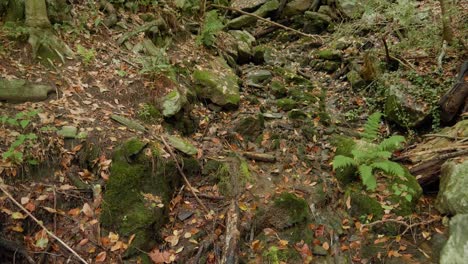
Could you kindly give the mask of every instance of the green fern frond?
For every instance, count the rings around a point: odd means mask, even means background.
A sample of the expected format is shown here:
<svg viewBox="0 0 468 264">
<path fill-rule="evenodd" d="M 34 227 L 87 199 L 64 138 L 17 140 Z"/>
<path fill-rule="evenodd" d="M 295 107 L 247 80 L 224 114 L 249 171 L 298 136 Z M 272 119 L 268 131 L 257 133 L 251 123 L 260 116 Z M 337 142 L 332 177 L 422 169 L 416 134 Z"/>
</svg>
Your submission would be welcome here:
<svg viewBox="0 0 468 264">
<path fill-rule="evenodd" d="M 345 167 L 350 166 L 355 166 L 357 165 L 354 159 L 342 155 L 338 155 L 334 157 L 333 162 L 333 169 L 336 170 L 336 169 Z"/>
<path fill-rule="evenodd" d="M 379 134 L 380 123 L 382 115 L 382 113 L 378 112 L 376 112 L 369 116 L 369 117 L 364 127 L 364 131 L 361 135 L 362 138 L 368 141 L 372 141 L 378 138 Z"/>
<path fill-rule="evenodd" d="M 376 179 L 372 171 L 373 170 L 371 166 L 365 165 L 360 165 L 358 168 L 359 173 L 362 181 L 365 186 L 366 186 L 368 190 L 375 190 L 376 186 Z"/>
<path fill-rule="evenodd" d="M 376 159 L 389 159 L 392 155 L 392 153 L 387 151 L 376 151 L 371 153 L 373 158 Z"/>
<path fill-rule="evenodd" d="M 224 27 L 223 23 L 216 10 L 213 10 L 206 13 L 205 20 L 199 36 L 198 35 L 197 40 L 198 42 L 203 44 L 208 47 L 213 45 L 216 39 L 216 36 Z"/>
<path fill-rule="evenodd" d="M 372 163 L 371 166 L 372 168 L 381 170 L 387 174 L 398 176 L 404 176 L 405 172 L 405 171 L 401 165 L 395 162 L 394 162 L 386 160 L 385 161 L 377 162 Z"/>
<path fill-rule="evenodd" d="M 394 150 L 398 149 L 405 140 L 404 136 L 396 135 L 385 139 L 378 145 L 378 149 L 380 150 L 393 152 Z"/>
</svg>

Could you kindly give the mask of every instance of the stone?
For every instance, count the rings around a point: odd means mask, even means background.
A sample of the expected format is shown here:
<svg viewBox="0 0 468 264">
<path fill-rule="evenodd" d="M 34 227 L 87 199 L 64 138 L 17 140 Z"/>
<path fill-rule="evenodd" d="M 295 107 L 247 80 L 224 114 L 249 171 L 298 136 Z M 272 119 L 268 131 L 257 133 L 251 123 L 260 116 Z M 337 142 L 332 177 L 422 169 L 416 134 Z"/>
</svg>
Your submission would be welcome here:
<svg viewBox="0 0 468 264">
<path fill-rule="evenodd" d="M 186 140 L 177 136 L 169 136 L 167 137 L 170 145 L 176 149 L 188 155 L 194 155 L 198 153 L 198 149 L 189 142 Z"/>
<path fill-rule="evenodd" d="M 387 119 L 394 122 L 402 127 L 413 128 L 420 126 L 427 119 L 430 114 L 431 109 L 430 104 L 421 99 L 416 98 L 408 92 L 408 89 L 416 89 L 418 88 L 401 80 L 399 84 L 392 84 L 386 89 L 387 93 L 387 96 L 384 108 L 384 113 Z"/>
<path fill-rule="evenodd" d="M 314 64 L 313 68 L 316 70 L 325 72 L 330 73 L 332 73 L 339 69 L 339 68 L 341 64 L 340 62 L 325 60 L 327 61 L 320 61 Z"/>
<path fill-rule="evenodd" d="M 268 45 L 264 44 L 256 46 L 253 49 L 253 62 L 257 64 L 262 64 L 264 63 L 268 65 L 275 65 L 283 63 L 286 60 L 279 53 L 279 52 L 272 47 Z"/>
<path fill-rule="evenodd" d="M 302 120 L 307 118 L 308 117 L 306 113 L 304 111 L 297 109 L 292 109 L 288 114 L 288 118 L 291 119 L 300 119 Z"/>
<path fill-rule="evenodd" d="M 62 130 L 57 131 L 57 134 L 64 137 L 65 138 L 72 139 L 76 137 L 77 135 L 77 131 L 78 131 L 77 127 L 73 126 L 64 126 L 60 129 Z"/>
<path fill-rule="evenodd" d="M 343 56 L 342 52 L 338 50 L 324 49 L 326 50 L 321 50 L 316 54 L 317 56 L 317 58 L 324 60 L 337 61 L 341 61 Z"/>
<path fill-rule="evenodd" d="M 270 91 L 272 95 L 279 99 L 280 98 L 285 97 L 287 94 L 287 90 L 285 86 L 282 82 L 274 80 L 274 81 L 271 82 L 270 87 Z"/>
<path fill-rule="evenodd" d="M 233 30 L 228 32 L 233 36 L 236 41 L 237 55 L 237 61 L 240 63 L 247 63 L 253 55 L 253 53 L 252 49 L 253 45 L 256 40 L 254 36 L 253 36 L 248 32 L 244 30 L 245 31 L 237 30 Z"/>
<path fill-rule="evenodd" d="M 361 17 L 364 11 L 364 9 L 363 2 L 359 0 L 337 0 L 335 1 L 341 12 L 346 16 L 353 19 L 357 19 Z"/>
<path fill-rule="evenodd" d="M 353 70 L 349 71 L 346 76 L 352 88 L 356 91 L 360 90 L 366 87 L 367 83 L 360 75 L 357 71 Z"/>
<path fill-rule="evenodd" d="M 213 103 L 226 108 L 233 108 L 239 106 L 240 97 L 238 79 L 234 72 L 221 57 L 216 57 L 210 60 L 209 65 L 205 68 L 194 70 L 193 77 L 196 83 L 195 91 L 200 98 L 210 99 Z"/>
<path fill-rule="evenodd" d="M 290 98 L 282 98 L 277 100 L 277 106 L 285 111 L 288 111 L 293 109 L 297 106 L 297 102 L 294 100 Z"/>
<path fill-rule="evenodd" d="M 234 131 L 235 131 L 241 135 L 247 140 L 254 141 L 263 131 L 265 126 L 264 123 L 264 119 L 262 115 L 257 116 L 259 117 L 254 117 L 250 116 L 242 119 L 237 123 L 235 129 L 234 127 Z"/>
<path fill-rule="evenodd" d="M 468 214 L 468 194 L 466 191 L 468 188 L 468 158 L 463 161 L 450 160 L 444 163 L 441 168 L 440 186 L 438 195 L 436 201 L 436 207 L 441 213 L 454 215 L 457 214 Z"/>
<path fill-rule="evenodd" d="M 450 235 L 448 240 L 446 244 L 442 249 L 439 263 L 444 264 L 458 264 L 465 263 L 468 259 L 468 214 L 458 214 L 451 219 L 449 225 Z"/>
<path fill-rule="evenodd" d="M 53 87 L 44 85 L 30 83 L 24 80 L 8 80 L 0 77 L 0 101 L 5 101 L 13 103 L 18 103 L 30 101 L 34 102 L 38 101 L 42 101 L 47 99 L 49 93 L 55 92 L 55 89 Z"/>
<path fill-rule="evenodd" d="M 230 7 L 242 10 L 252 10 L 267 2 L 267 0 L 234 0 L 232 1 L 231 2 Z"/>
<path fill-rule="evenodd" d="M 167 95 L 162 98 L 162 113 L 164 117 L 169 117 L 173 116 L 179 112 L 187 101 L 187 100 L 184 95 L 182 95 L 178 90 L 174 90 L 170 92 Z"/>
<path fill-rule="evenodd" d="M 289 17 L 301 14 L 308 10 L 309 8 L 312 4 L 312 0 L 291 0 L 293 1 L 288 1 L 283 11 L 283 16 Z"/>
<path fill-rule="evenodd" d="M 239 29 L 248 26 L 252 25 L 258 20 L 255 17 L 247 15 L 242 15 L 229 21 L 226 25 L 227 28 L 235 29 Z M 279 4 L 278 0 L 270 0 L 264 4 L 258 9 L 254 12 L 254 14 L 261 17 L 265 17 L 271 13 L 279 8 Z"/>
<path fill-rule="evenodd" d="M 307 11 L 304 14 L 304 21 L 303 30 L 305 33 L 314 34 L 319 34 L 325 31 L 331 23 L 331 18 L 327 15 L 322 13 Z"/>
<path fill-rule="evenodd" d="M 381 205 L 377 199 L 361 192 L 361 187 L 355 184 L 348 186 L 346 190 L 345 195 L 350 198 L 351 203 L 350 214 L 355 217 L 359 217 L 365 215 L 373 215 L 374 219 L 381 219 L 384 213 L 384 210 Z"/>
<path fill-rule="evenodd" d="M 246 77 L 247 85 L 252 85 L 250 84 L 257 85 L 262 85 L 266 83 L 271 80 L 272 76 L 272 74 L 270 71 L 266 70 L 255 70 L 248 73 L 247 73 Z"/>
</svg>

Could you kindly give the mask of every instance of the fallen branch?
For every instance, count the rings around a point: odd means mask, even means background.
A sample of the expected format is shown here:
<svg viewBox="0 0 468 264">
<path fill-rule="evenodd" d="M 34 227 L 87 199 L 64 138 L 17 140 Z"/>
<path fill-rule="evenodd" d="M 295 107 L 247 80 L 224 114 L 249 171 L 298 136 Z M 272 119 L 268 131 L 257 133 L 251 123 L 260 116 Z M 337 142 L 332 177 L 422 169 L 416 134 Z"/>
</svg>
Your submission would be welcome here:
<svg viewBox="0 0 468 264">
<path fill-rule="evenodd" d="M 400 156 L 394 159 L 395 161 L 400 160 L 408 158 L 414 156 L 421 156 L 421 155 L 437 153 L 451 151 L 455 151 L 468 148 L 468 145 L 460 145 L 456 146 L 443 148 L 433 149 L 429 150 L 421 151 L 415 153 L 411 153 Z"/>
<path fill-rule="evenodd" d="M 422 136 L 425 137 L 437 137 L 450 139 L 455 140 L 464 140 L 468 138 L 468 137 L 460 137 L 452 136 L 441 134 L 426 134 Z"/>
<path fill-rule="evenodd" d="M 223 9 L 233 11 L 246 15 L 254 17 L 257 19 L 270 24 L 281 28 L 298 34 L 302 36 L 320 40 L 322 42 L 324 41 L 323 40 L 321 36 L 317 35 L 308 34 L 292 28 L 283 25 L 270 20 L 264 18 L 252 13 L 247 12 L 234 8 L 221 5 L 213 4 L 210 5 L 213 7 L 219 8 Z"/>
<path fill-rule="evenodd" d="M 238 244 L 240 236 L 240 232 L 238 228 L 239 222 L 239 209 L 237 203 L 237 201 L 234 197 L 231 201 L 227 214 L 226 227 L 225 238 L 225 242 L 223 248 L 223 252 L 220 264 L 225 264 L 238 263 L 238 257 L 239 255 L 237 251 L 238 247 Z"/>
<path fill-rule="evenodd" d="M 273 155 L 265 153 L 247 152 L 243 152 L 243 154 L 246 158 L 258 161 L 267 162 L 274 162 L 276 161 L 276 157 Z"/>
<path fill-rule="evenodd" d="M 210 211 L 204 204 L 195 192 L 195 190 L 192 186 L 190 182 L 188 180 L 185 174 L 180 166 L 179 162 L 178 162 L 176 157 L 171 148 L 163 136 L 160 136 L 161 140 L 165 146 L 173 160 L 174 160 L 176 167 L 178 171 L 181 175 L 182 176 L 185 183 L 199 204 L 205 211 L 208 214 L 210 214 Z"/>
<path fill-rule="evenodd" d="M 430 223 L 441 220 L 440 216 L 435 218 L 430 220 L 418 222 L 418 223 L 409 224 L 406 222 L 401 220 L 393 219 L 384 219 L 380 220 L 367 224 L 363 224 L 360 229 L 362 230 L 362 228 L 366 227 L 370 227 L 376 225 L 388 223 L 394 223 L 405 226 L 407 228 L 399 235 L 402 236 L 406 233 L 413 228 L 417 226 L 430 224 Z"/>
<path fill-rule="evenodd" d="M 0 190 L 18 207 L 43 229 L 48 235 L 52 237 L 79 259 L 81 263 L 87 264 L 89 263 L 85 260 L 75 251 L 63 241 L 53 233 L 47 229 L 44 225 L 42 221 L 40 221 L 34 216 L 17 201 L 14 198 L 7 190 L 4 185 L 2 181 L 0 181 Z"/>
</svg>

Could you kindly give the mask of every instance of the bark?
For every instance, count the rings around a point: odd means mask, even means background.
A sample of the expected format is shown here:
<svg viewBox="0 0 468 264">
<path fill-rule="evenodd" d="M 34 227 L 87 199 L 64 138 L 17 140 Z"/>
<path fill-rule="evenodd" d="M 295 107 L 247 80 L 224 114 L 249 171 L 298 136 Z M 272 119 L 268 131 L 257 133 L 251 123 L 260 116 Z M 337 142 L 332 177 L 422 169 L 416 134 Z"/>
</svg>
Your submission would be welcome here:
<svg viewBox="0 0 468 264">
<path fill-rule="evenodd" d="M 26 24 L 28 27 L 39 28 L 50 28 L 51 24 L 48 18 L 47 13 L 47 9 L 45 0 L 26 0 L 25 6 L 26 12 Z"/>
<path fill-rule="evenodd" d="M 443 35 L 443 40 L 447 41 L 448 44 L 452 44 L 453 42 L 453 33 L 452 29 L 450 25 L 450 18 L 448 14 L 447 13 L 448 9 L 448 5 L 447 0 L 439 0 L 439 1 L 441 8 L 442 24 L 443 28 L 442 37 Z"/>
</svg>

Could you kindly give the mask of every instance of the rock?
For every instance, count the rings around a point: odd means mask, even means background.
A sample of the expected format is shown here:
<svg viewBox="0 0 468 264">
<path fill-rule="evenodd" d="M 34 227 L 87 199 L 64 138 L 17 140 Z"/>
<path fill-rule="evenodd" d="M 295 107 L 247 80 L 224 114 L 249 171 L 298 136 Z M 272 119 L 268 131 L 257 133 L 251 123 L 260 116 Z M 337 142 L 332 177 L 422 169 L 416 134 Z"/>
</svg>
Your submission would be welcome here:
<svg viewBox="0 0 468 264">
<path fill-rule="evenodd" d="M 305 112 L 298 109 L 292 109 L 288 114 L 288 118 L 291 119 L 306 119 L 308 117 L 306 113 Z"/>
<path fill-rule="evenodd" d="M 265 44 L 260 45 L 256 46 L 253 49 L 253 59 L 254 63 L 259 64 L 275 65 L 284 63 L 285 61 L 284 57 L 279 54 L 279 52 L 272 47 Z"/>
<path fill-rule="evenodd" d="M 319 62 L 315 61 L 315 65 L 313 65 L 314 70 L 323 71 L 328 73 L 332 73 L 339 69 L 339 68 L 341 64 L 342 63 L 334 61 L 330 61 L 326 60 L 328 61 L 323 61 Z"/>
<path fill-rule="evenodd" d="M 74 126 L 64 126 L 60 129 L 62 130 L 57 131 L 57 134 L 64 137 L 65 138 L 71 139 L 76 138 L 78 129 Z"/>
<path fill-rule="evenodd" d="M 252 10 L 267 2 L 267 0 L 234 0 L 232 1 L 231 2 L 230 7 L 242 10 Z"/>
<path fill-rule="evenodd" d="M 414 128 L 424 123 L 430 114 L 431 109 L 430 104 L 425 102 L 421 99 L 416 98 L 408 92 L 409 88 L 413 90 L 419 88 L 400 80 L 400 82 L 391 85 L 387 87 L 387 97 L 384 108 L 385 117 L 403 127 Z"/>
<path fill-rule="evenodd" d="M 42 101 L 47 99 L 48 94 L 55 91 L 54 87 L 44 85 L 34 84 L 28 82 L 24 80 L 8 80 L 0 77 L 0 101 L 5 101 L 13 103 L 18 103 L 30 101 L 36 102 L 37 101 Z"/>
<path fill-rule="evenodd" d="M 446 244 L 442 249 L 439 263 L 444 264 L 458 264 L 465 263 L 468 259 L 468 232 L 466 232 L 468 229 L 468 214 L 458 214 L 451 219 L 449 228 L 450 232 L 450 236 Z"/>
<path fill-rule="evenodd" d="M 240 120 L 236 125 L 234 129 L 234 131 L 235 131 L 241 135 L 247 140 L 254 141 L 263 131 L 265 126 L 264 123 L 264 119 L 262 115 L 258 115 L 258 117 L 257 118 L 253 117 L 247 117 Z"/>
<path fill-rule="evenodd" d="M 277 106 L 284 110 L 284 111 L 288 111 L 293 109 L 297 106 L 297 102 L 290 98 L 282 98 L 277 100 Z"/>
<path fill-rule="evenodd" d="M 325 50 L 321 50 L 316 54 L 317 58 L 324 60 L 337 61 L 341 61 L 343 56 L 342 52 L 338 50 L 334 50 L 326 49 Z"/>
<path fill-rule="evenodd" d="M 235 29 L 239 29 L 253 24 L 256 22 L 257 18 L 247 15 L 243 15 L 229 21 L 226 25 L 227 28 Z M 279 8 L 279 4 L 278 0 L 270 0 L 264 4 L 258 9 L 254 12 L 254 14 L 261 17 L 265 17 L 271 13 L 271 12 L 276 10 Z"/>
<path fill-rule="evenodd" d="M 106 190 L 103 197 L 102 210 L 100 222 L 103 227 L 115 231 L 120 235 L 128 237 L 132 235 L 136 235 L 126 254 L 132 255 L 140 252 L 136 249 L 151 250 L 153 243 L 153 237 L 168 220 L 168 204 L 175 189 L 179 184 L 179 175 L 172 160 L 167 160 L 158 154 L 163 151 L 156 144 L 149 146 L 147 143 L 134 138 L 124 143 L 113 153 L 110 171 L 111 175 L 106 185 Z M 148 147 L 148 151 L 144 151 Z"/>
<path fill-rule="evenodd" d="M 466 191 L 468 187 L 468 159 L 461 162 L 452 160 L 444 163 L 441 168 L 440 185 L 439 192 L 436 201 L 436 207 L 441 213 L 454 215 L 457 214 L 468 214 L 468 194 Z"/>
<path fill-rule="evenodd" d="M 250 34 L 249 32 L 245 31 L 236 30 L 229 31 L 229 33 L 233 36 L 236 41 L 237 53 L 238 54 L 237 61 L 240 63 L 246 63 L 250 61 L 250 59 L 253 55 L 252 47 L 255 41 L 256 41 L 255 37 Z"/>
<path fill-rule="evenodd" d="M 275 80 L 271 82 L 270 87 L 270 91 L 272 95 L 279 99 L 280 98 L 285 97 L 287 94 L 287 90 L 283 83 L 279 81 L 275 81 Z"/>
<path fill-rule="evenodd" d="M 240 99 L 238 79 L 233 71 L 221 57 L 211 59 L 209 67 L 205 69 L 198 69 L 194 71 L 193 76 L 197 85 L 195 87 L 197 94 L 200 98 L 210 99 L 215 104 L 228 108 L 238 107 Z"/>
<path fill-rule="evenodd" d="M 316 12 L 306 11 L 304 14 L 304 21 L 303 30 L 305 33 L 314 34 L 319 34 L 326 30 L 330 24 L 331 22 L 331 18 L 325 14 Z"/>
<path fill-rule="evenodd" d="M 263 228 L 272 227 L 278 230 L 284 229 L 296 225 L 306 222 L 310 217 L 310 210 L 308 204 L 304 199 L 290 193 L 284 192 L 277 197 L 273 200 L 273 204 L 269 205 L 263 212 L 259 212 L 256 217 L 258 220 L 259 225 Z"/>
<path fill-rule="evenodd" d="M 255 70 L 248 73 L 247 72 L 246 79 L 247 85 L 263 85 L 269 81 L 270 81 L 272 77 L 272 73 L 270 71 L 266 70 Z"/>
<path fill-rule="evenodd" d="M 361 17 L 364 11 L 364 9 L 363 2 L 358 0 L 337 0 L 335 1 L 341 12 L 348 17 L 353 19 L 357 19 Z"/>
<path fill-rule="evenodd" d="M 283 16 L 289 17 L 301 14 L 308 10 L 309 8 L 312 4 L 312 0 L 291 0 L 293 1 L 288 1 L 283 11 Z"/>
<path fill-rule="evenodd" d="M 348 186 L 346 190 L 345 195 L 350 198 L 351 203 L 350 214 L 355 217 L 359 217 L 363 215 L 373 215 L 373 219 L 381 219 L 384 213 L 384 210 L 381 205 L 377 199 L 366 194 L 361 192 L 361 187 L 355 184 Z"/>
<path fill-rule="evenodd" d="M 205 174 L 209 177 L 217 181 L 218 186 L 221 193 L 226 196 L 230 196 L 234 195 L 238 193 L 238 187 L 244 186 L 248 183 L 252 181 L 252 176 L 247 161 L 239 155 L 230 152 L 229 156 L 221 160 L 214 162 L 207 163 L 208 168 L 204 167 L 203 172 Z"/>
<path fill-rule="evenodd" d="M 176 136 L 168 136 L 168 140 L 170 145 L 176 149 L 188 155 L 194 155 L 198 153 L 198 149 L 189 142 L 186 140 Z"/>
<path fill-rule="evenodd" d="M 164 117 L 169 117 L 173 116 L 179 112 L 187 101 L 187 98 L 183 95 L 177 90 L 175 89 L 162 98 L 162 113 Z"/>
<path fill-rule="evenodd" d="M 353 70 L 349 71 L 346 76 L 352 88 L 356 91 L 358 91 L 366 87 L 367 83 L 360 75 L 357 71 Z"/>
<path fill-rule="evenodd" d="M 115 120 L 117 122 L 126 126 L 131 129 L 133 129 L 137 131 L 144 132 L 146 131 L 146 129 L 143 125 L 136 121 L 119 115 L 114 115 L 111 115 L 111 119 Z"/>
</svg>

